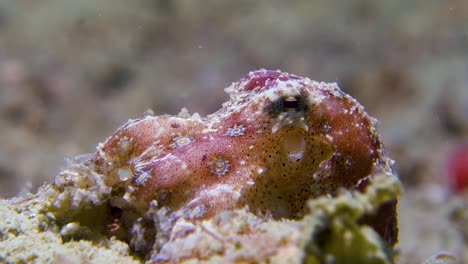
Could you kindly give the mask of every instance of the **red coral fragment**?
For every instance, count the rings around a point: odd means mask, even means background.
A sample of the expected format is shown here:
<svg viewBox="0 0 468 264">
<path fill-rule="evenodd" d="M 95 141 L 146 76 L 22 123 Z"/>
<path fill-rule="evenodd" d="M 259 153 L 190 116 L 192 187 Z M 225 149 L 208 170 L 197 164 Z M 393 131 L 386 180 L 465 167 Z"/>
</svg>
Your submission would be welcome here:
<svg viewBox="0 0 468 264">
<path fill-rule="evenodd" d="M 448 175 L 450 179 L 451 185 L 455 192 L 461 192 L 468 189 L 468 145 L 464 145 L 455 149 L 449 156 L 448 165 L 447 163 L 448 169 Z"/>
</svg>

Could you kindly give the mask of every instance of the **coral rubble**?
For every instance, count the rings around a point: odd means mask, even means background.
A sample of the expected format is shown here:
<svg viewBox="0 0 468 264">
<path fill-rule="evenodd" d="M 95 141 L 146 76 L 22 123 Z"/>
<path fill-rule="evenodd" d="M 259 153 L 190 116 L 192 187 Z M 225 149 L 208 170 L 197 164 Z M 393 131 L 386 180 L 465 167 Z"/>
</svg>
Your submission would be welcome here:
<svg viewBox="0 0 468 264">
<path fill-rule="evenodd" d="M 393 259 L 392 247 L 397 241 L 396 203 L 400 190 L 399 180 L 391 172 L 392 161 L 387 155 L 375 127 L 375 119 L 369 116 L 355 99 L 343 93 L 336 84 L 319 83 L 302 77 L 277 71 L 261 70 L 251 73 L 226 89 L 230 99 L 220 110 L 203 118 L 197 114 L 189 115 L 185 109 L 178 115 L 147 116 L 127 122 L 98 147 L 96 153 L 69 160 L 68 167 L 57 176 L 53 184 L 44 186 L 37 194 L 24 201 L 5 201 L 5 206 L 21 214 L 38 214 L 45 220 L 34 225 L 46 225 L 40 232 L 51 232 L 62 239 L 63 246 L 84 241 L 107 248 L 118 242 L 128 247 L 124 250 L 119 246 L 121 258 L 129 258 L 128 254 L 151 263 L 173 263 L 183 261 L 218 263 L 221 259 L 228 262 L 251 263 L 271 262 L 282 263 L 322 263 L 328 261 L 335 263 L 391 263 Z M 1 226 L 1 251 L 10 252 L 14 250 L 4 245 L 18 240 L 22 230 L 10 235 L 7 227 Z M 0 259 L 11 260 L 11 254 L 0 255 Z"/>
</svg>

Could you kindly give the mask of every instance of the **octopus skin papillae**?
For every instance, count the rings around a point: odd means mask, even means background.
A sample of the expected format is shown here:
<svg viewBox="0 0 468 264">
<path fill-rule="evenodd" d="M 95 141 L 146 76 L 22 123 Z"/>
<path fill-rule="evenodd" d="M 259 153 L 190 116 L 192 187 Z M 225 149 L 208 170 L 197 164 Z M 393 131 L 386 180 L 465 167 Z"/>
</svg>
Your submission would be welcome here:
<svg viewBox="0 0 468 264">
<path fill-rule="evenodd" d="M 130 120 L 99 146 L 93 160 L 98 171 L 106 176 L 105 181 L 119 190 L 126 207 L 138 212 L 143 212 L 148 209 L 150 202 L 157 202 L 158 206 L 168 208 L 175 216 L 190 219 L 205 219 L 223 211 L 246 207 L 255 214 L 268 215 L 275 219 L 300 219 L 307 209 L 306 203 L 308 199 L 326 194 L 335 194 L 340 188 L 357 189 L 376 170 L 391 173 L 391 160 L 386 154 L 380 137 L 375 130 L 375 119 L 369 116 L 355 99 L 341 91 L 336 84 L 319 82 L 287 73 L 262 69 L 249 74 L 225 89 L 231 98 L 218 111 L 203 118 L 197 114 L 189 115 L 185 109 L 178 115 L 146 116 L 140 119 Z"/>
</svg>

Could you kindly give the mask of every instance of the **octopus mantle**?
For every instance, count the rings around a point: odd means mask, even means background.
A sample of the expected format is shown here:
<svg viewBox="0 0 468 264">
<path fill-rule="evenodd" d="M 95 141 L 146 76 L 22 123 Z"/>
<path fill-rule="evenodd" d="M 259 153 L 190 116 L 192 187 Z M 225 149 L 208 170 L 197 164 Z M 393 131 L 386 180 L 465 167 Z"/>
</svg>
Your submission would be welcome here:
<svg viewBox="0 0 468 264">
<path fill-rule="evenodd" d="M 111 205 L 127 214 L 122 224 L 133 225 L 138 217 L 152 209 L 163 210 L 173 224 L 178 219 L 193 221 L 208 219 L 224 211 L 245 208 L 255 215 L 275 219 L 301 219 L 308 211 L 307 203 L 309 199 L 325 195 L 337 195 L 340 189 L 363 190 L 375 172 L 391 174 L 391 160 L 386 154 L 380 137 L 376 131 L 374 118 L 370 117 L 356 100 L 341 91 L 336 84 L 322 83 L 279 71 L 259 70 L 250 73 L 239 81 L 225 89 L 231 98 L 218 111 L 203 118 L 196 114 L 190 115 L 184 108 L 178 116 L 167 115 L 157 116 L 148 115 L 141 119 L 130 120 L 100 145 L 92 160 L 97 172 L 103 176 L 104 185 L 112 187 Z M 392 245 L 396 240 L 395 201 L 385 205 L 374 216 L 362 219 L 371 225 Z"/>
</svg>

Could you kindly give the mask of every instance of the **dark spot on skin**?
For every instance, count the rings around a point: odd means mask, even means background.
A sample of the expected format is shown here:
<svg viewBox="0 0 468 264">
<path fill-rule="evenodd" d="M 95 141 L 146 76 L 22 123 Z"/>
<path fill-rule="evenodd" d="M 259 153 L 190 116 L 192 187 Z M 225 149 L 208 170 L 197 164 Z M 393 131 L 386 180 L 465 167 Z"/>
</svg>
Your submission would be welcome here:
<svg viewBox="0 0 468 264">
<path fill-rule="evenodd" d="M 205 153 L 202 157 L 202 161 L 205 161 L 207 159 L 207 155 Z"/>
<path fill-rule="evenodd" d="M 165 204 L 169 203 L 170 196 L 170 192 L 166 191 L 164 191 L 160 192 L 157 196 L 157 199 L 160 204 Z"/>
<path fill-rule="evenodd" d="M 173 128 L 179 128 L 180 126 L 180 124 L 176 123 L 172 123 L 171 126 Z"/>
</svg>

